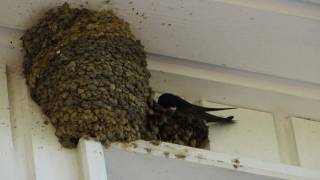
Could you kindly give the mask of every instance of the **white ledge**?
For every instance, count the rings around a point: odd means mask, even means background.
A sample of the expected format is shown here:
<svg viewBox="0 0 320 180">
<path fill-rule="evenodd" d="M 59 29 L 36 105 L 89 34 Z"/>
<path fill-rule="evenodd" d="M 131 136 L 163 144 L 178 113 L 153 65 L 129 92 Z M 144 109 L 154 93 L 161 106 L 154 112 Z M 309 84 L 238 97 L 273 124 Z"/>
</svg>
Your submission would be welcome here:
<svg viewBox="0 0 320 180">
<path fill-rule="evenodd" d="M 309 179 L 320 179 L 320 173 L 318 172 L 303 168 L 275 163 L 269 163 L 246 158 L 241 158 L 228 155 L 220 153 L 216 153 L 211 151 L 194 148 L 163 142 L 158 145 L 153 144 L 142 140 L 134 142 L 128 143 L 113 143 L 110 148 L 111 149 L 130 151 L 135 153 L 148 154 L 153 156 L 167 158 L 172 159 L 176 159 L 199 164 L 204 165 L 216 167 L 225 168 L 231 170 L 264 176 L 267 176 L 275 178 L 296 179 L 296 180 Z"/>
</svg>

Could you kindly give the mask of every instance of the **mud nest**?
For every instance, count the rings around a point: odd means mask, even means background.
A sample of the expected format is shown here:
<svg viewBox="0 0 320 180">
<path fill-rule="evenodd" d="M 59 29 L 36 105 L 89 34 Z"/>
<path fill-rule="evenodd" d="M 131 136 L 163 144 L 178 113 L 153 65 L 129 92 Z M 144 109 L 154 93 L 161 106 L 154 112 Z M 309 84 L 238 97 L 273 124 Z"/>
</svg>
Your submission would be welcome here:
<svg viewBox="0 0 320 180">
<path fill-rule="evenodd" d="M 26 31 L 22 38 L 23 43 L 26 53 L 24 63 L 24 71 L 32 98 L 49 118 L 51 123 L 56 129 L 56 135 L 63 146 L 71 148 L 76 146 L 80 137 L 91 137 L 106 144 L 117 141 L 127 142 L 139 139 L 154 140 L 160 140 L 192 146 L 197 146 L 207 139 L 208 131 L 204 122 L 198 120 L 159 106 L 153 100 L 153 93 L 149 83 L 150 73 L 147 69 L 146 55 L 142 45 L 131 33 L 128 23 L 118 17 L 111 11 L 98 12 L 82 8 L 69 8 L 68 3 L 52 9 L 51 8 L 37 24 Z"/>
</svg>

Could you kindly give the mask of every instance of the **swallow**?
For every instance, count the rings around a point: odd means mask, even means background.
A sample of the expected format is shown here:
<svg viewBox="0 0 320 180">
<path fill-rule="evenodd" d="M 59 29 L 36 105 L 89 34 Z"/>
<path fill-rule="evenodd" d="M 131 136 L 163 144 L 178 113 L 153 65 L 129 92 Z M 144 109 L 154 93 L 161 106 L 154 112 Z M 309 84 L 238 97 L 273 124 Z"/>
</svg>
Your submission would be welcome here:
<svg viewBox="0 0 320 180">
<path fill-rule="evenodd" d="M 210 114 L 206 113 L 209 111 L 218 111 L 234 109 L 236 108 L 212 108 L 204 107 L 196 105 L 190 103 L 178 96 L 169 93 L 165 93 L 160 96 L 158 100 L 158 104 L 165 108 L 176 108 L 176 112 L 177 111 L 196 116 L 197 118 L 205 120 L 207 122 L 218 122 L 222 123 L 233 122 L 233 116 L 230 116 L 225 118 L 217 116 Z"/>
</svg>

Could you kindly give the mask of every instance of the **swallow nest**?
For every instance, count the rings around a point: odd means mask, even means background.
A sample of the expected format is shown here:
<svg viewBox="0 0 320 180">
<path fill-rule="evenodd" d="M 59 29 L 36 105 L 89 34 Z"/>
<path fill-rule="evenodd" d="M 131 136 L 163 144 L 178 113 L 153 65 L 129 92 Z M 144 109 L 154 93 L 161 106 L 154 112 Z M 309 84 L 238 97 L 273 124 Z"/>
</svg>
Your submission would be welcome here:
<svg viewBox="0 0 320 180">
<path fill-rule="evenodd" d="M 32 98 L 41 108 L 44 113 L 48 116 L 51 123 L 56 129 L 56 135 L 63 146 L 71 148 L 76 146 L 80 137 L 90 137 L 107 144 L 117 141 L 127 142 L 139 139 L 154 140 L 159 140 L 192 146 L 199 146 L 207 139 L 208 131 L 204 123 L 191 117 L 187 117 L 171 110 L 162 108 L 153 101 L 153 92 L 149 85 L 150 72 L 147 70 L 146 55 L 142 45 L 131 33 L 128 23 L 118 17 L 111 11 L 98 12 L 82 8 L 69 8 L 68 3 L 52 9 L 51 8 L 37 24 L 26 31 L 22 38 L 24 48 L 26 53 L 24 63 L 24 71 Z"/>
</svg>

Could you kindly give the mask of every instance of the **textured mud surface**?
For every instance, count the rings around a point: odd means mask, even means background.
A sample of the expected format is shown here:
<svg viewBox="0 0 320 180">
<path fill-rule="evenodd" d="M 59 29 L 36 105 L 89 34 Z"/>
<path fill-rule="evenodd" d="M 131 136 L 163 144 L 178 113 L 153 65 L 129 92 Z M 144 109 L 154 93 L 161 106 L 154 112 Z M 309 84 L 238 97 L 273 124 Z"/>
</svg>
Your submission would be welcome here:
<svg viewBox="0 0 320 180">
<path fill-rule="evenodd" d="M 56 129 L 56 135 L 63 146 L 72 148 L 76 146 L 80 137 L 91 137 L 106 144 L 116 141 L 126 142 L 140 139 L 165 141 L 192 146 L 198 146 L 207 138 L 208 130 L 202 121 L 162 108 L 153 101 L 153 92 L 149 85 L 150 73 L 147 69 L 146 56 L 143 47 L 130 31 L 128 23 L 114 15 L 112 11 L 104 12 L 97 12 L 82 8 L 82 9 L 71 8 L 66 4 L 49 10 L 39 22 L 25 33 L 22 39 L 26 54 L 24 62 L 24 71 L 33 100 L 39 104 L 43 111 L 49 118 L 51 123 Z"/>
<path fill-rule="evenodd" d="M 197 119 L 190 115 L 186 116 L 185 114 L 168 109 L 163 108 L 156 103 L 152 105 L 153 112 L 148 114 L 146 129 L 147 129 L 145 139 L 149 140 L 148 137 L 151 137 L 150 140 L 155 139 L 168 142 L 195 147 L 203 147 L 207 143 L 208 135 L 208 128 L 205 123 L 205 121 Z"/>
</svg>

